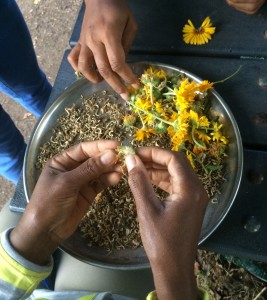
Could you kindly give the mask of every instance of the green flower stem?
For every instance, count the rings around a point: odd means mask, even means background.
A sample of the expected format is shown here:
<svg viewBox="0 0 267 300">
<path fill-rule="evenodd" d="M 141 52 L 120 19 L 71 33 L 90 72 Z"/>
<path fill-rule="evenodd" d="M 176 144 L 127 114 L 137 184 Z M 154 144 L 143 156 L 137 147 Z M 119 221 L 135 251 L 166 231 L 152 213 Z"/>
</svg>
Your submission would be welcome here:
<svg viewBox="0 0 267 300">
<path fill-rule="evenodd" d="M 152 83 L 149 84 L 150 88 L 150 99 L 152 106 L 153 107 L 154 107 L 153 94 L 153 87 Z"/>
<path fill-rule="evenodd" d="M 167 87 L 169 91 L 165 93 L 162 94 L 165 96 L 176 96 L 176 95 L 173 89 L 172 89 L 168 87 Z"/>
<path fill-rule="evenodd" d="M 138 110 L 138 114 L 142 124 L 143 129 L 145 126 L 144 122 L 139 111 Z"/>
<path fill-rule="evenodd" d="M 131 102 L 127 102 L 127 103 L 140 111 L 142 111 L 144 114 L 149 115 L 158 120 L 166 124 L 174 127 L 175 129 L 175 122 L 172 122 L 174 123 L 165 120 L 145 110 L 144 110 L 141 108 L 137 106 L 133 103 Z"/>
<path fill-rule="evenodd" d="M 195 128 L 197 127 L 193 126 L 192 128 L 191 135 L 194 142 L 199 148 L 206 149 L 206 147 L 200 144 L 196 139 L 194 135 L 195 131 Z"/>
<path fill-rule="evenodd" d="M 239 67 L 234 73 L 227 77 L 219 81 L 214 82 L 213 85 L 220 83 L 222 83 L 230 79 L 236 75 L 241 70 L 242 66 L 241 64 Z"/>
<path fill-rule="evenodd" d="M 185 147 L 183 147 L 184 150 L 189 152 L 195 159 L 202 167 L 205 173 L 208 174 L 208 171 L 203 163 L 203 162 L 200 161 L 197 157 L 192 151 Z"/>
</svg>

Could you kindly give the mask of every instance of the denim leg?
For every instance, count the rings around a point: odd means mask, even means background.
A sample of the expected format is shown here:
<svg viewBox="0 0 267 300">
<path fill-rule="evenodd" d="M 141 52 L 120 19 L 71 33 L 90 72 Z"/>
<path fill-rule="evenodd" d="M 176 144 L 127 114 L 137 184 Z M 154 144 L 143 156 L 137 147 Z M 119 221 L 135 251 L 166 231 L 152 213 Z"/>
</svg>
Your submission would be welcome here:
<svg viewBox="0 0 267 300">
<path fill-rule="evenodd" d="M 42 115 L 48 100 L 51 90 L 51 86 L 46 77 L 39 67 L 28 28 L 18 7 L 15 0 L 0 0 L 0 91 L 8 95 L 19 103 L 38 118 Z M 22 135 L 9 116 L 0 105 L 0 174 L 15 183 L 17 182 L 23 165 L 23 161 L 26 145 Z"/>
<path fill-rule="evenodd" d="M 31 112 L 38 118 L 40 117 L 44 110 L 51 91 L 51 86 L 45 75 L 40 69 L 38 65 L 30 34 L 22 15 L 15 1 L 13 0 L 0 0 L 0 90 L 14 99 Z"/>
<path fill-rule="evenodd" d="M 9 180 L 16 184 L 19 178 L 22 169 L 24 156 L 26 148 L 26 143 L 25 145 L 24 139 L 22 135 L 13 122 L 10 117 L 3 109 L 1 105 L 0 106 L 0 166 L 0 174 L 5 177 Z"/>
</svg>

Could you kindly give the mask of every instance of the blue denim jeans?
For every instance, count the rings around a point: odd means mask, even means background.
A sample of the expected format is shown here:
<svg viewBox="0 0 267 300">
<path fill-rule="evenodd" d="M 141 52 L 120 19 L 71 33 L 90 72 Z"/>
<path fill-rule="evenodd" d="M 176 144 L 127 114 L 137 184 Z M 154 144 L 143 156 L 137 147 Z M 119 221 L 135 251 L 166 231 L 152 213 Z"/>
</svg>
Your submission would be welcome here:
<svg viewBox="0 0 267 300">
<path fill-rule="evenodd" d="M 51 86 L 46 77 L 39 67 L 28 28 L 18 7 L 15 0 L 0 0 L 0 91 L 6 94 L 19 103 L 27 110 L 34 114 L 38 118 L 42 115 L 49 97 L 51 90 Z M 0 105 L 0 174 L 15 183 L 18 181 L 23 164 L 23 160 L 26 147 L 23 136 L 17 128 L 9 116 Z"/>
</svg>

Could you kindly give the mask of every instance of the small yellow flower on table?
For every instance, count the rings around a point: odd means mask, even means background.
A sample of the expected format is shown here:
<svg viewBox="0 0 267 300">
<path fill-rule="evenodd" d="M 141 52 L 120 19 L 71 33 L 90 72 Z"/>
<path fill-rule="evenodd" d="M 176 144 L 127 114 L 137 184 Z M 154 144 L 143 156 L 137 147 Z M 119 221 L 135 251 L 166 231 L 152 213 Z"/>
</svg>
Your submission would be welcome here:
<svg viewBox="0 0 267 300">
<path fill-rule="evenodd" d="M 195 28 L 195 27 L 190 19 L 188 20 L 188 24 L 186 24 L 183 28 L 183 39 L 186 44 L 198 45 L 202 45 L 208 43 L 210 39 L 211 41 L 212 36 L 215 32 L 216 27 L 212 27 L 213 25 L 209 17 L 206 17 L 206 18 L 203 22 L 199 28 Z"/>
</svg>

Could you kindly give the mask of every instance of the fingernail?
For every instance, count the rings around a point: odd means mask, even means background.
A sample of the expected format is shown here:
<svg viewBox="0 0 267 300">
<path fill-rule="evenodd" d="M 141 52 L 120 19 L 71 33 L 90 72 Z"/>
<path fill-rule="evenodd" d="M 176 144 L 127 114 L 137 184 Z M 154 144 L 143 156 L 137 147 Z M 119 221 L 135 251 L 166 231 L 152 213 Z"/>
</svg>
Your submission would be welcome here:
<svg viewBox="0 0 267 300">
<path fill-rule="evenodd" d="M 100 160 L 102 163 L 107 165 L 113 163 L 115 160 L 115 155 L 112 151 L 108 151 L 104 153 L 100 156 Z"/>
<path fill-rule="evenodd" d="M 130 172 L 136 165 L 136 160 L 134 155 L 129 155 L 125 157 L 125 162 L 128 172 Z"/>
<path fill-rule="evenodd" d="M 140 88 L 140 84 L 132 84 L 132 85 L 135 89 L 139 89 Z"/>
<path fill-rule="evenodd" d="M 129 99 L 129 94 L 127 93 L 124 93 L 120 94 L 121 97 L 122 98 L 126 101 Z"/>
</svg>

